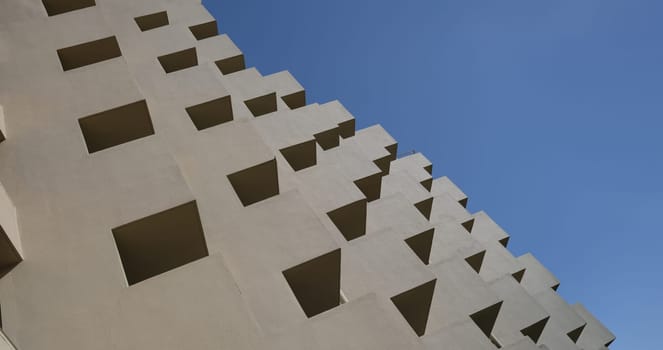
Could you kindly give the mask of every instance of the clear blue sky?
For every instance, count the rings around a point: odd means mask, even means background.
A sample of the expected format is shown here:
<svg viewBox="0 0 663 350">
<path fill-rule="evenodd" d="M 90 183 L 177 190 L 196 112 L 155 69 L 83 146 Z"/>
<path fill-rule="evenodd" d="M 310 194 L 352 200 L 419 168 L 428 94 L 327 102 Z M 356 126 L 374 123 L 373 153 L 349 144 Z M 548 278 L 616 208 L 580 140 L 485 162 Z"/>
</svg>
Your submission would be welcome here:
<svg viewBox="0 0 663 350">
<path fill-rule="evenodd" d="M 560 293 L 571 303 L 581 301 L 619 337 L 610 349 L 661 349 L 659 329 L 663 324 L 663 278 L 661 257 L 663 205 L 663 0 L 421 0 L 399 1 L 373 0 L 208 0 L 204 3 L 219 20 L 221 32 L 227 33 L 244 52 L 249 66 L 256 66 L 264 75 L 288 69 L 306 89 L 310 103 L 339 99 L 356 118 L 359 128 L 379 123 L 399 141 L 400 152 L 414 149 L 425 154 L 434 164 L 435 176 L 447 175 L 469 195 L 471 211 L 484 210 L 511 235 L 510 249 L 517 255 L 530 251 L 561 279 Z"/>
</svg>

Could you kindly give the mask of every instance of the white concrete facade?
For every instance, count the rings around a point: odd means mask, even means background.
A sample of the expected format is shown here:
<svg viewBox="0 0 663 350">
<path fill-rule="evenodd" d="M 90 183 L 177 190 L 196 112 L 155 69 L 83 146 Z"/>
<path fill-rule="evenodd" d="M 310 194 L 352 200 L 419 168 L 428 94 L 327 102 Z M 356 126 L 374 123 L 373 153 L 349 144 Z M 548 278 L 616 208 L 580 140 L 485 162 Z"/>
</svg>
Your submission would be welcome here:
<svg viewBox="0 0 663 350">
<path fill-rule="evenodd" d="M 307 105 L 305 90 L 287 71 L 267 76 L 244 65 L 244 57 L 228 36 L 218 33 L 216 21 L 197 0 L 5 0 L 0 3 L 0 293 L 1 328 L 0 349 L 42 350 L 219 349 L 425 349 L 604 350 L 615 337 L 581 305 L 569 305 L 555 292 L 560 282 L 531 255 L 515 257 L 506 248 L 509 236 L 483 212 L 468 213 L 466 196 L 447 177 L 432 179 L 432 164 L 420 153 L 397 159 L 397 142 L 378 125 L 355 132 L 354 118 L 338 101 Z"/>
</svg>

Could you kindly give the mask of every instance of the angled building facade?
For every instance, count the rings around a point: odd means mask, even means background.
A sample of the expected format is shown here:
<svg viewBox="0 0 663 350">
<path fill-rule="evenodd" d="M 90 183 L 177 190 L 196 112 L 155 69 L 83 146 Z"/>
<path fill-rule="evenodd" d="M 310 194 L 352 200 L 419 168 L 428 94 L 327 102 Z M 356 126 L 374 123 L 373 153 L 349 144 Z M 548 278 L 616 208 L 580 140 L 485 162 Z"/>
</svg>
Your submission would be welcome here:
<svg viewBox="0 0 663 350">
<path fill-rule="evenodd" d="M 555 292 L 560 282 L 530 254 L 514 257 L 507 249 L 509 237 L 485 212 L 467 212 L 467 196 L 446 177 L 432 179 L 432 165 L 421 153 L 397 158 L 397 142 L 379 125 L 355 131 L 354 117 L 339 102 L 307 103 L 305 91 L 288 72 L 263 76 L 254 68 L 245 68 L 244 57 L 228 36 L 218 32 L 216 21 L 197 0 L 5 0 L 0 3 L 0 301 L 1 326 L 0 349 L 40 350 L 221 349 L 243 350 L 292 349 L 603 350 L 615 337 L 581 305 L 569 305 Z"/>
</svg>

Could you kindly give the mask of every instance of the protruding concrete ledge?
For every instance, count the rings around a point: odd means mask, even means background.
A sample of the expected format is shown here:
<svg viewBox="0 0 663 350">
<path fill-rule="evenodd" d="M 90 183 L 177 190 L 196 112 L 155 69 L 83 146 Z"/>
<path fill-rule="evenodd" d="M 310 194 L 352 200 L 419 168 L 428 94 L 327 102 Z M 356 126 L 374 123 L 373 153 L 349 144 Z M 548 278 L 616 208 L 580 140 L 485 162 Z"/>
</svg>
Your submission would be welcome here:
<svg viewBox="0 0 663 350">
<path fill-rule="evenodd" d="M 96 5 L 95 0 L 42 0 L 44 6 L 49 17 L 64 13 L 81 9 L 89 7 Z"/>
<path fill-rule="evenodd" d="M 216 20 L 204 23 L 188 27 L 189 29 L 194 36 L 197 40 L 201 40 L 218 35 L 218 30 L 217 23 Z"/>
<path fill-rule="evenodd" d="M 231 184 L 243 205 L 247 206 L 279 194 L 279 189 L 277 167 L 276 160 L 273 159 L 264 163 L 236 172 L 227 176 Z"/>
<path fill-rule="evenodd" d="M 534 295 L 539 293 L 542 291 L 547 291 L 550 289 L 557 290 L 559 283 L 558 279 L 530 253 L 528 253 L 518 257 L 517 259 L 528 272 L 523 277 L 521 284 L 530 294 Z"/>
<path fill-rule="evenodd" d="M 221 59 L 214 62 L 223 75 L 227 75 L 235 72 L 240 71 L 245 69 L 245 63 L 243 55 L 239 55 L 222 59 Z"/>
<path fill-rule="evenodd" d="M 375 173 L 377 174 L 370 175 L 361 179 L 355 180 L 354 183 L 361 191 L 365 195 L 368 202 L 371 202 L 380 198 L 381 191 L 382 175 L 381 173 Z"/>
<path fill-rule="evenodd" d="M 433 199 L 432 197 L 427 199 L 420 202 L 414 204 L 414 205 L 421 213 L 426 219 L 430 219 L 431 212 L 433 203 Z"/>
<path fill-rule="evenodd" d="M 586 323 L 581 326 L 567 333 L 567 336 L 576 344 L 583 331 L 586 325 Z"/>
<path fill-rule="evenodd" d="M 192 201 L 187 203 L 149 216 L 115 228 L 112 231 L 129 286 L 207 256 L 208 252 L 196 202 Z"/>
<path fill-rule="evenodd" d="M 86 143 L 89 153 L 93 153 L 108 148 L 154 134 L 154 130 L 146 102 L 142 100 L 123 106 L 99 113 L 81 118 L 78 121 Z"/>
<path fill-rule="evenodd" d="M 311 317 L 333 308 L 340 304 L 340 281 L 341 259 L 341 249 L 337 249 L 328 253 L 283 271 L 283 274 L 286 280 L 307 317 Z"/>
<path fill-rule="evenodd" d="M 480 273 L 481 268 L 486 253 L 486 249 L 482 251 L 477 253 L 466 258 L 465 257 L 465 261 L 469 264 L 472 269 L 478 273 Z"/>
<path fill-rule="evenodd" d="M 166 73 L 177 71 L 198 65 L 198 61 L 197 57 L 196 48 L 191 48 L 165 55 L 159 56 L 158 60 Z"/>
<path fill-rule="evenodd" d="M 245 104 L 253 115 L 255 117 L 257 117 L 271 113 L 277 110 L 276 92 L 260 96 L 244 101 Z"/>
<path fill-rule="evenodd" d="M 488 338 L 492 338 L 492 331 L 496 322 L 499 312 L 502 306 L 502 301 L 474 313 L 469 316 Z"/>
<path fill-rule="evenodd" d="M 281 149 L 280 152 L 293 169 L 293 170 L 298 171 L 313 166 L 317 164 L 317 149 L 315 140 L 313 138 L 312 140 L 301 143 Z"/>
<path fill-rule="evenodd" d="M 441 177 L 433 180 L 433 184 L 431 192 L 434 196 L 439 196 L 445 193 L 452 197 L 456 201 L 465 208 L 467 208 L 468 198 L 448 177 Z"/>
<path fill-rule="evenodd" d="M 220 98 L 209 101 L 193 106 L 186 108 L 186 111 L 194 124 L 198 130 L 202 130 L 214 126 L 233 120 L 233 112 L 231 102 L 231 96 L 225 96 Z"/>
<path fill-rule="evenodd" d="M 122 54 L 115 36 L 104 38 L 64 48 L 58 49 L 57 53 L 64 71 L 66 71 L 100 62 L 121 56 Z"/>
<path fill-rule="evenodd" d="M 436 279 L 430 281 L 393 297 L 391 299 L 394 304 L 418 336 L 423 336 L 425 332 L 435 287 Z"/>
<path fill-rule="evenodd" d="M 596 349 L 602 346 L 608 347 L 616 338 L 612 333 L 581 304 L 574 304 L 572 307 L 582 319 L 586 320 L 586 325 L 577 342 L 578 347 L 584 349 Z"/>
<path fill-rule="evenodd" d="M 512 274 L 513 278 L 518 282 L 521 283 L 522 280 L 526 271 L 526 269 L 524 268 L 520 270 L 513 273 Z"/>
<path fill-rule="evenodd" d="M 281 98 L 284 102 L 291 109 L 295 109 L 300 108 L 306 106 L 306 95 L 305 90 L 303 90 L 283 96 Z"/>
<path fill-rule="evenodd" d="M 406 243 L 421 260 L 424 264 L 428 265 L 429 263 L 430 255 L 434 233 L 434 229 L 431 229 L 406 239 L 405 240 Z"/>
<path fill-rule="evenodd" d="M 0 278 L 2 277 L 10 271 L 19 263 L 23 260 L 18 251 L 3 228 L 4 227 L 0 226 Z"/>
<path fill-rule="evenodd" d="M 317 142 L 323 150 L 325 150 L 339 146 L 339 132 L 338 128 L 334 128 L 315 134 L 314 136 Z"/>
<path fill-rule="evenodd" d="M 537 343 L 550 317 L 545 317 L 545 318 L 525 328 L 520 331 L 523 335 L 528 337 L 535 343 Z"/>
<path fill-rule="evenodd" d="M 141 31 L 146 31 L 160 27 L 168 25 L 169 21 L 168 16 L 166 11 L 162 11 L 160 12 L 154 13 L 133 18 Z"/>
<path fill-rule="evenodd" d="M 331 220 L 343 235 L 345 239 L 349 241 L 359 237 L 365 235 L 366 231 L 366 219 L 367 211 L 366 200 L 364 199 L 349 204 L 327 213 L 327 214 Z"/>
</svg>

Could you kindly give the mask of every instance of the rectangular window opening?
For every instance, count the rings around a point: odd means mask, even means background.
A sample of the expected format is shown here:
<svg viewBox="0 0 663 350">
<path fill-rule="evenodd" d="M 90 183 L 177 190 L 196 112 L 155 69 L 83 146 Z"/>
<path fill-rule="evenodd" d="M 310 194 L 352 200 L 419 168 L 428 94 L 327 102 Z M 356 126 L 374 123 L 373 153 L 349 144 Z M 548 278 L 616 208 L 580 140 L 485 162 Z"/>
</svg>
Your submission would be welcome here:
<svg viewBox="0 0 663 350">
<path fill-rule="evenodd" d="M 168 25 L 169 21 L 168 16 L 166 11 L 161 11 L 163 12 L 159 12 L 142 16 L 136 17 L 134 19 L 141 31 L 146 31 L 160 27 Z"/>
<path fill-rule="evenodd" d="M 191 48 L 165 55 L 159 56 L 158 60 L 166 73 L 169 73 L 188 68 L 198 65 L 197 53 L 195 48 Z"/>
<path fill-rule="evenodd" d="M 233 120 L 233 112 L 231 102 L 231 96 L 227 96 L 209 101 L 193 106 L 185 108 L 187 113 L 198 130 L 202 130 L 224 123 L 228 122 Z"/>
<path fill-rule="evenodd" d="M 234 173 L 227 176 L 233 188 L 244 206 L 248 206 L 279 194 L 279 189 L 277 168 L 276 159 L 271 160 Z"/>
<path fill-rule="evenodd" d="M 333 308 L 341 304 L 340 276 L 341 262 L 341 249 L 337 249 L 328 253 L 295 266 L 283 271 L 283 274 L 292 291 L 307 317 L 311 317 Z"/>
<path fill-rule="evenodd" d="M 83 134 L 89 153 L 94 153 L 118 145 L 154 134 L 154 130 L 146 102 L 144 100 L 136 102 L 79 119 L 79 125 Z"/>
<path fill-rule="evenodd" d="M 41 0 L 44 6 L 49 17 L 64 13 L 81 9 L 89 7 L 96 5 L 95 0 Z"/>
<path fill-rule="evenodd" d="M 122 54 L 118 43 L 115 36 L 109 37 L 60 49 L 56 50 L 64 71 L 70 70 L 93 64 L 121 56 Z"/>
<path fill-rule="evenodd" d="M 217 21 L 212 21 L 210 22 L 204 23 L 196 25 L 189 27 L 190 30 L 194 36 L 197 40 L 201 40 L 218 35 Z"/>
<path fill-rule="evenodd" d="M 116 243 L 128 284 L 132 285 L 202 258 L 208 256 L 208 251 L 196 201 L 192 201 L 173 208 L 145 217 L 112 229 L 112 233 Z"/>
</svg>

